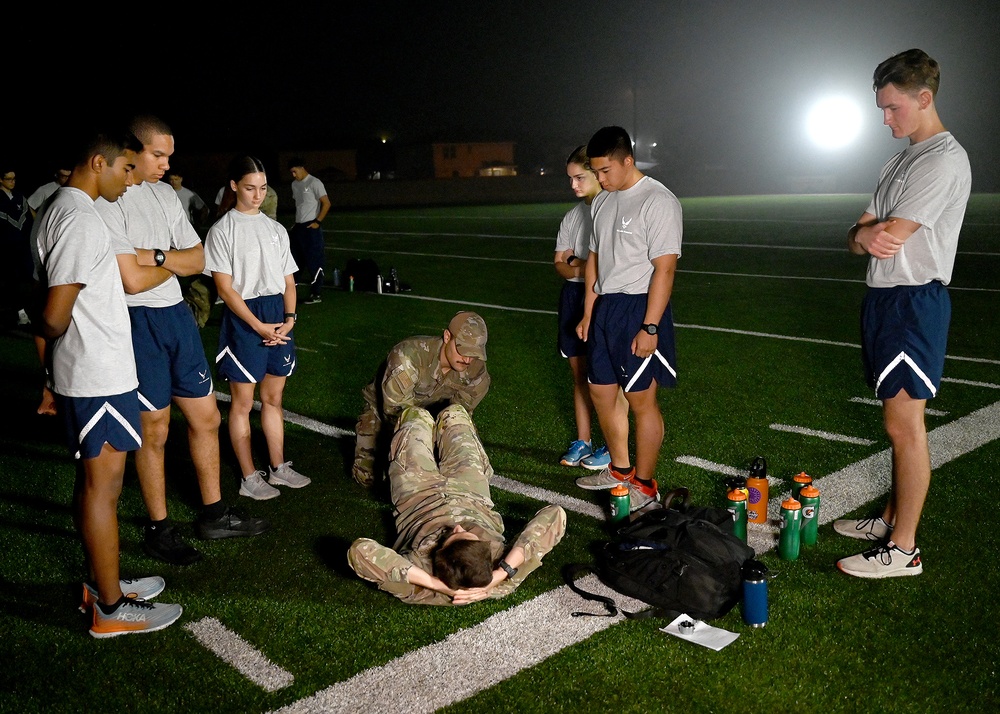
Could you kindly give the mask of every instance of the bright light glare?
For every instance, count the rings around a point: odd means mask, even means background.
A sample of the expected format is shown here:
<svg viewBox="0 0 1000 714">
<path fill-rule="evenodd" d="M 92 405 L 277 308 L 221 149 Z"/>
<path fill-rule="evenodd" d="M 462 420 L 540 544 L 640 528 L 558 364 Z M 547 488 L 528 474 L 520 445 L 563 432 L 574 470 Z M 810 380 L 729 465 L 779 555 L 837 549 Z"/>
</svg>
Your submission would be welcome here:
<svg viewBox="0 0 1000 714">
<path fill-rule="evenodd" d="M 862 119 L 861 111 L 853 101 L 844 98 L 832 97 L 818 102 L 808 114 L 806 126 L 809 137 L 818 147 L 832 149 L 844 147 L 853 141 L 860 131 Z"/>
</svg>

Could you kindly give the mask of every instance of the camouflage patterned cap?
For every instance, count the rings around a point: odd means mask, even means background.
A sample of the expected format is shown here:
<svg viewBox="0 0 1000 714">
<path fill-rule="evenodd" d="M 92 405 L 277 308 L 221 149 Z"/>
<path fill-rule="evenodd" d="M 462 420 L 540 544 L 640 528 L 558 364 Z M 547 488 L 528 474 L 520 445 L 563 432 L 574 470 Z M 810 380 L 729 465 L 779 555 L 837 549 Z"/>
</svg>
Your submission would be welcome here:
<svg viewBox="0 0 1000 714">
<path fill-rule="evenodd" d="M 483 318 L 475 312 L 464 311 L 456 314 L 449 323 L 448 330 L 452 335 L 459 353 L 464 356 L 477 358 L 483 361 L 487 359 L 485 346 L 488 338 L 488 334 L 486 324 Z"/>
</svg>

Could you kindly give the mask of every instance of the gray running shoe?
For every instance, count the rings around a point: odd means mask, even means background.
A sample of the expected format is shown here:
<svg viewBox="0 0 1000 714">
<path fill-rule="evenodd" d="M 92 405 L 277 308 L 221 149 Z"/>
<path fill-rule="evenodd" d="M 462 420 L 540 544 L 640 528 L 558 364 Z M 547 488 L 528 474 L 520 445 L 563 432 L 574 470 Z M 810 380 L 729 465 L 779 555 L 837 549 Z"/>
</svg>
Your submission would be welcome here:
<svg viewBox="0 0 1000 714">
<path fill-rule="evenodd" d="M 277 469 L 271 468 L 270 471 L 269 483 L 273 485 L 282 485 L 294 488 L 301 488 L 311 483 L 311 479 L 299 473 L 291 468 L 291 461 L 287 461 L 279 465 Z"/>
<path fill-rule="evenodd" d="M 578 478 L 575 482 L 577 486 L 587 490 L 605 490 L 626 482 L 614 475 L 610 466 L 607 466 L 600 471 L 594 474 Z"/>
<path fill-rule="evenodd" d="M 136 598 L 125 598 L 111 614 L 104 614 L 99 605 L 93 607 L 93 623 L 89 633 L 96 638 L 108 638 L 126 634 L 133 634 L 161 630 L 172 624 L 181 616 L 183 609 L 177 604 L 152 603 Z"/>
<path fill-rule="evenodd" d="M 879 541 L 885 540 L 892 533 L 892 527 L 884 521 L 881 517 L 855 520 L 851 519 L 839 519 L 834 522 L 834 530 L 838 533 L 848 537 L 862 540 Z"/>
<path fill-rule="evenodd" d="M 153 599 L 165 589 L 165 581 L 160 575 L 134 579 L 123 579 L 119 581 L 121 590 L 125 596 L 149 600 Z M 84 613 L 88 607 L 92 607 L 98 600 L 98 592 L 96 587 L 84 581 L 82 601 L 79 610 Z"/>
<path fill-rule="evenodd" d="M 243 479 L 239 490 L 239 494 L 256 500 L 267 500 L 278 497 L 281 493 L 278 489 L 268 484 L 264 478 L 265 472 L 261 470 L 257 470 L 251 475 Z"/>
</svg>

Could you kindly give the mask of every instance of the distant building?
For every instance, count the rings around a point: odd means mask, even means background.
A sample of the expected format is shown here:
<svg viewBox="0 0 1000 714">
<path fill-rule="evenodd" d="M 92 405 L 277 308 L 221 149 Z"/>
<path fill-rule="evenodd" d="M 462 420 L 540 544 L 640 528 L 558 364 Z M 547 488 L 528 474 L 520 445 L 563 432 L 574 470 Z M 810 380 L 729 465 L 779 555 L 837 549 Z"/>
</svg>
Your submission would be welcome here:
<svg viewBox="0 0 1000 714">
<path fill-rule="evenodd" d="M 434 178 L 464 178 L 494 176 L 517 176 L 517 167 L 514 160 L 515 142 L 438 142 L 432 144 Z"/>
</svg>

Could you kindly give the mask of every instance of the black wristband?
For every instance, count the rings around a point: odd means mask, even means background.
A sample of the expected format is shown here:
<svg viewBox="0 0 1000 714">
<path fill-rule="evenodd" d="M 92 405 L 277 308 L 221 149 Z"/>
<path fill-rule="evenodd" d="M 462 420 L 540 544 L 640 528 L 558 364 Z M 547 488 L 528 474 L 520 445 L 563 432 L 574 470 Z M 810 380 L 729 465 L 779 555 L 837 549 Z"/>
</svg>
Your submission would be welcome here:
<svg viewBox="0 0 1000 714">
<path fill-rule="evenodd" d="M 505 560 L 501 560 L 497 566 L 507 573 L 507 578 L 511 579 L 516 576 L 518 570 L 509 565 Z"/>
<path fill-rule="evenodd" d="M 287 312 L 285 313 L 284 314 L 284 319 L 286 320 L 290 318 L 294 321 L 292 322 L 297 322 L 297 313 Z"/>
</svg>

